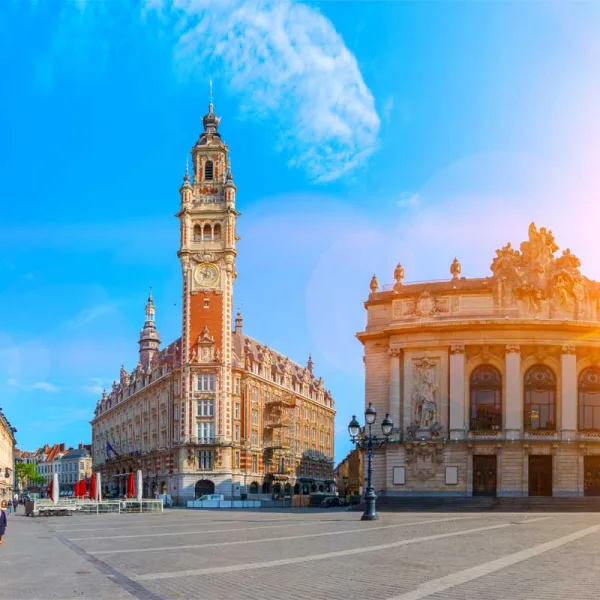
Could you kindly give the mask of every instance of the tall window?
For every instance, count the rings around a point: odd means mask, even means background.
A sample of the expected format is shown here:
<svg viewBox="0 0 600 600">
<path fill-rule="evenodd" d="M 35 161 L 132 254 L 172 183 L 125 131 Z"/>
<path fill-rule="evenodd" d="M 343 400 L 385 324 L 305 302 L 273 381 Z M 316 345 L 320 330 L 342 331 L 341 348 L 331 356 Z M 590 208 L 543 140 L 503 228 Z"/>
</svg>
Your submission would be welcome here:
<svg viewBox="0 0 600 600">
<path fill-rule="evenodd" d="M 214 174 L 214 163 L 210 160 L 208 160 L 205 165 L 205 175 L 204 179 L 207 180 L 213 180 Z"/>
<path fill-rule="evenodd" d="M 251 413 L 251 421 L 252 425 L 259 425 L 259 412 L 257 409 L 253 409 Z"/>
<path fill-rule="evenodd" d="M 552 431 L 556 430 L 556 380 L 553 370 L 543 365 L 534 365 L 525 372 L 524 383 L 524 421 L 525 429 L 529 431 L 536 431 L 541 430 Z"/>
<path fill-rule="evenodd" d="M 212 451 L 199 451 L 199 470 L 211 470 L 213 461 L 213 455 Z"/>
<path fill-rule="evenodd" d="M 592 367 L 586 369 L 580 374 L 578 384 L 579 430 L 600 430 L 600 369 Z"/>
<path fill-rule="evenodd" d="M 214 404 L 213 400 L 198 400 L 198 417 L 210 417 L 214 416 Z"/>
<path fill-rule="evenodd" d="M 258 431 L 255 429 L 253 429 L 251 433 L 251 445 L 254 446 L 258 446 Z"/>
<path fill-rule="evenodd" d="M 240 418 L 240 404 L 239 402 L 235 402 L 234 405 L 234 418 L 235 420 L 239 420 Z"/>
<path fill-rule="evenodd" d="M 240 467 L 240 453 L 239 451 L 235 451 L 234 460 L 234 464 L 236 469 L 239 469 Z"/>
<path fill-rule="evenodd" d="M 221 238 L 221 227 L 218 223 L 214 225 L 213 234 L 213 240 L 220 240 Z"/>
<path fill-rule="evenodd" d="M 236 423 L 234 427 L 234 441 L 236 441 L 236 442 L 240 440 L 240 427 L 239 423 Z"/>
<path fill-rule="evenodd" d="M 197 386 L 198 391 L 215 391 L 215 374 L 204 374 L 198 376 L 197 381 Z"/>
<path fill-rule="evenodd" d="M 253 454 L 252 457 L 252 472 L 254 473 L 258 472 L 258 456 L 255 454 Z"/>
<path fill-rule="evenodd" d="M 500 430 L 502 426 L 502 380 L 500 372 L 491 365 L 487 364 L 477 367 L 472 373 L 470 379 L 470 429 L 476 431 L 493 431 Z"/>
<path fill-rule="evenodd" d="M 201 443 L 214 443 L 214 422 L 200 422 L 197 427 L 198 431 L 198 441 Z"/>
</svg>

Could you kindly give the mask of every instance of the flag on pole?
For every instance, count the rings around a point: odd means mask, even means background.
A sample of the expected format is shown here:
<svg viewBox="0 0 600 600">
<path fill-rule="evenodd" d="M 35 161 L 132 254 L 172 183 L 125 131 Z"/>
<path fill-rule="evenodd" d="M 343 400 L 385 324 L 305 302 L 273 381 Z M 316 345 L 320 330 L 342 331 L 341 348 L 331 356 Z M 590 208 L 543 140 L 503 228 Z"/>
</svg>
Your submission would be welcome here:
<svg viewBox="0 0 600 600">
<path fill-rule="evenodd" d="M 111 454 L 111 453 L 116 456 L 120 456 L 119 455 L 114 449 L 108 440 L 106 442 L 106 454 L 107 458 L 110 458 Z"/>
</svg>

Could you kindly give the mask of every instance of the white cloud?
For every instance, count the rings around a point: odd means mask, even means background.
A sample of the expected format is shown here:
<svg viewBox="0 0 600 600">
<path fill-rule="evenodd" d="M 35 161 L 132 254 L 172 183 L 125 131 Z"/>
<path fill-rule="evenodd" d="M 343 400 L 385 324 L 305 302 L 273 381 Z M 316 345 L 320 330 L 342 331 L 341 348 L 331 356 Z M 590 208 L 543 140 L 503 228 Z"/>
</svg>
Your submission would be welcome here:
<svg viewBox="0 0 600 600">
<path fill-rule="evenodd" d="M 179 32 L 175 41 L 174 56 L 181 72 L 195 79 L 200 75 L 206 79 L 206 61 L 210 61 L 227 75 L 232 90 L 240 96 L 242 114 L 264 119 L 279 126 L 281 147 L 294 154 L 289 164 L 305 168 L 311 178 L 320 181 L 334 180 L 363 163 L 377 148 L 380 120 L 375 108 L 374 98 L 364 82 L 356 60 L 330 22 L 316 9 L 297 2 L 218 0 L 180 0 L 159 2 L 155 1 L 146 7 L 146 14 L 155 12 L 166 26 Z"/>
<path fill-rule="evenodd" d="M 85 309 L 81 311 L 71 320 L 67 324 L 67 328 L 79 328 L 89 324 L 98 319 L 108 314 L 114 313 L 116 309 L 115 304 L 103 303 Z"/>
<path fill-rule="evenodd" d="M 93 384 L 95 385 L 82 385 L 81 388 L 82 391 L 87 392 L 96 396 L 100 396 L 101 395 L 104 388 L 102 386 L 98 384 Z"/>
<path fill-rule="evenodd" d="M 45 381 L 41 381 L 30 384 L 25 384 L 14 378 L 7 379 L 8 384 L 21 390 L 28 391 L 36 390 L 40 390 L 53 393 L 61 390 L 61 388 L 50 382 Z"/>
<path fill-rule="evenodd" d="M 49 392 L 56 392 L 61 391 L 59 387 L 49 382 L 36 382 L 30 387 L 33 389 L 37 390 L 41 390 Z"/>
<path fill-rule="evenodd" d="M 398 206 L 402 207 L 406 207 L 417 206 L 420 201 L 420 195 L 417 193 L 408 193 L 405 192 L 401 193 L 397 202 Z"/>
</svg>

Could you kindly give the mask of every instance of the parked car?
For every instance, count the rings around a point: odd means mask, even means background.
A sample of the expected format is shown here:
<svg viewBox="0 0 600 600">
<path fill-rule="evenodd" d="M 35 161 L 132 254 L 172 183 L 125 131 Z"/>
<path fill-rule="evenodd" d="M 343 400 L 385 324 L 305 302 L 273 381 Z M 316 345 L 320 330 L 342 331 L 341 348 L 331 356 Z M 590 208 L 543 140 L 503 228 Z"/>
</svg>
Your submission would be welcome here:
<svg viewBox="0 0 600 600">
<path fill-rule="evenodd" d="M 338 497 L 334 496 L 335 497 L 330 497 L 326 498 L 320 503 L 320 507 L 322 508 L 339 507 L 343 507 L 348 505 L 347 501 L 343 498 Z"/>
</svg>

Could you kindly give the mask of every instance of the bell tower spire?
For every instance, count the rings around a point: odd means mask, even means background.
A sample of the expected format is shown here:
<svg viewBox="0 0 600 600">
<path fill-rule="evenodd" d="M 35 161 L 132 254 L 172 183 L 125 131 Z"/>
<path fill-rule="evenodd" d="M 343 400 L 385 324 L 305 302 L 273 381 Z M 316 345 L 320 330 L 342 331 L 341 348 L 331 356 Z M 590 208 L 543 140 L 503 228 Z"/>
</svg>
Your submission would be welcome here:
<svg viewBox="0 0 600 600">
<path fill-rule="evenodd" d="M 185 177 L 180 190 L 180 209 L 177 215 L 180 225 L 180 245 L 178 253 L 182 270 L 182 326 L 181 349 L 182 375 L 181 383 L 182 401 L 187 402 L 187 411 L 193 411 L 193 390 L 198 391 L 198 377 L 209 377 L 214 383 L 209 391 L 214 395 L 215 406 L 212 437 L 227 440 L 233 440 L 232 408 L 231 393 L 232 385 L 233 307 L 233 285 L 236 275 L 236 221 L 239 213 L 235 210 L 236 188 L 229 168 L 228 149 L 219 132 L 220 118 L 215 113 L 211 81 L 208 111 L 202 119 L 203 130 L 191 151 L 193 180 Z M 192 420 L 184 420 L 181 425 L 181 435 L 199 437 L 196 423 Z M 207 339 L 212 343 L 209 361 L 202 345 Z"/>
<path fill-rule="evenodd" d="M 147 369 L 154 356 L 159 350 L 161 341 L 155 323 L 155 307 L 152 295 L 152 288 L 150 287 L 149 295 L 145 309 L 145 319 L 144 326 L 140 333 L 139 346 L 140 361 L 144 369 Z"/>
</svg>

